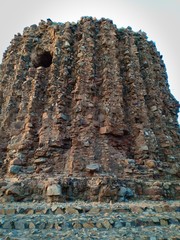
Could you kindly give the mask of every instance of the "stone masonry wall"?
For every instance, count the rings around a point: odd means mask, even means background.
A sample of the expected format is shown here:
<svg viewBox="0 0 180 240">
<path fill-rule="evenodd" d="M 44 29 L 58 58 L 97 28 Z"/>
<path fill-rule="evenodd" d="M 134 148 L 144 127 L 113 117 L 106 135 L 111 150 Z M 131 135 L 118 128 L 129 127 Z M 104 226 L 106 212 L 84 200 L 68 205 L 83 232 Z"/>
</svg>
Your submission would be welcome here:
<svg viewBox="0 0 180 240">
<path fill-rule="evenodd" d="M 38 176 L 44 179 L 48 177 L 60 176 L 65 177 L 97 177 L 109 176 L 121 179 L 172 179 L 176 180 L 179 176 L 180 140 L 179 126 L 177 120 L 179 105 L 170 92 L 168 83 L 166 70 L 163 60 L 154 43 L 148 40 L 144 32 L 133 32 L 130 27 L 119 29 L 108 19 L 99 20 L 84 16 L 78 23 L 55 23 L 50 20 L 40 22 L 38 26 L 33 25 L 24 29 L 23 35 L 17 33 L 4 55 L 0 73 L 0 153 L 1 175 L 2 179 L 16 177 L 24 179 L 27 177 L 34 178 Z"/>
</svg>

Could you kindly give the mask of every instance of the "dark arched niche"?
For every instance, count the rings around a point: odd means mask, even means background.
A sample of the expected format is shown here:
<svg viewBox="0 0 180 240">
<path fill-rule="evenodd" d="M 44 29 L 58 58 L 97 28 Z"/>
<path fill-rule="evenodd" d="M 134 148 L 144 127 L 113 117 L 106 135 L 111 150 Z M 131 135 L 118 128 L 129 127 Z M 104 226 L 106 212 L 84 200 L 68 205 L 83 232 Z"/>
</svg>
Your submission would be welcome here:
<svg viewBox="0 0 180 240">
<path fill-rule="evenodd" d="M 52 63 L 52 54 L 50 52 L 43 49 L 39 47 L 36 47 L 34 51 L 32 52 L 31 57 L 31 61 L 34 67 L 36 68 L 41 66 L 46 68 L 50 66 Z"/>
</svg>

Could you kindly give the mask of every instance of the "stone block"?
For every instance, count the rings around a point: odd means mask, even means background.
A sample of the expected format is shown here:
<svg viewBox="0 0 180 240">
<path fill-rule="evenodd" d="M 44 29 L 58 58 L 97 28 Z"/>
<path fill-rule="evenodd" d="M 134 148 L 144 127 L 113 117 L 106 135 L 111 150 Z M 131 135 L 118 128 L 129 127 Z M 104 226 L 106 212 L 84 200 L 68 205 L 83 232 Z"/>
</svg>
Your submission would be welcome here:
<svg viewBox="0 0 180 240">
<path fill-rule="evenodd" d="M 88 229 L 93 228 L 95 227 L 95 226 L 93 222 L 92 221 L 88 221 L 88 222 L 83 223 L 83 227 L 86 228 L 90 228 Z"/>
<path fill-rule="evenodd" d="M 155 160 L 147 160 L 146 159 L 145 164 L 148 168 L 155 168 L 157 165 Z"/>
<path fill-rule="evenodd" d="M 30 222 L 28 228 L 31 229 L 35 229 L 36 227 L 34 223 L 32 222 Z"/>
<path fill-rule="evenodd" d="M 34 214 L 34 209 L 28 209 L 26 214 L 30 215 Z"/>
<path fill-rule="evenodd" d="M 2 224 L 2 228 L 5 229 L 13 229 L 14 227 L 14 222 L 10 221 L 6 221 Z"/>
<path fill-rule="evenodd" d="M 152 217 L 152 221 L 156 224 L 159 224 L 160 223 L 160 219 L 157 217 Z"/>
<path fill-rule="evenodd" d="M 8 215 L 13 215 L 17 212 L 16 211 L 15 209 L 8 208 L 5 210 L 5 214 Z"/>
<path fill-rule="evenodd" d="M 100 229 L 100 228 L 104 228 L 104 227 L 101 222 L 97 222 L 96 225 L 96 227 Z"/>
<path fill-rule="evenodd" d="M 78 210 L 72 207 L 68 206 L 67 208 L 66 206 L 65 213 L 70 214 L 79 214 Z"/>
<path fill-rule="evenodd" d="M 103 134 L 101 135 L 106 134 L 107 134 L 111 133 L 111 129 L 112 131 L 111 127 L 107 126 L 103 126 L 105 127 L 101 127 L 100 130 L 100 134 Z"/>
<path fill-rule="evenodd" d="M 162 213 L 163 211 L 163 207 L 159 206 L 155 206 L 154 208 L 157 213 Z"/>
<path fill-rule="evenodd" d="M 151 111 L 154 111 L 152 112 L 157 111 L 158 107 L 157 109 L 157 106 L 152 106 L 151 109 Z"/>
<path fill-rule="evenodd" d="M 168 225 L 168 221 L 164 219 L 160 219 L 160 225 L 163 226 L 167 226 Z"/>
<path fill-rule="evenodd" d="M 134 213 L 142 213 L 143 211 L 141 207 L 136 206 L 132 206 L 131 208 L 131 212 Z"/>
<path fill-rule="evenodd" d="M 44 209 L 43 208 L 41 209 L 35 209 L 34 213 L 38 215 L 40 215 L 44 213 Z"/>
<path fill-rule="evenodd" d="M 15 229 L 18 230 L 24 230 L 26 227 L 26 225 L 24 221 L 22 220 L 18 220 L 20 221 L 15 221 L 14 224 Z"/>
<path fill-rule="evenodd" d="M 91 172 L 99 172 L 100 168 L 100 164 L 94 163 L 95 164 L 90 164 L 86 166 L 86 171 Z"/>
<path fill-rule="evenodd" d="M 99 214 L 100 210 L 100 208 L 98 208 L 92 207 L 88 212 L 88 214 L 96 215 Z"/>
<path fill-rule="evenodd" d="M 148 187 L 150 188 L 146 187 L 148 188 L 143 189 L 143 193 L 146 195 L 148 195 L 152 197 L 153 196 L 162 196 L 163 194 L 163 192 L 161 188 L 157 187 Z"/>
<path fill-rule="evenodd" d="M 64 213 L 62 209 L 58 207 L 55 211 L 54 213 L 57 215 L 60 214 L 64 214 Z"/>
<path fill-rule="evenodd" d="M 140 148 L 141 151 L 148 151 L 149 149 L 147 145 L 142 145 Z"/>
<path fill-rule="evenodd" d="M 2 208 L 0 210 L 0 215 L 5 215 L 5 210 L 6 209 Z"/>
<path fill-rule="evenodd" d="M 108 220 L 106 219 L 102 221 L 102 225 L 107 229 L 111 229 L 112 227 L 112 226 Z"/>
<path fill-rule="evenodd" d="M 21 170 L 21 166 L 17 165 L 11 165 L 9 169 L 9 173 L 14 174 L 18 174 L 20 171 Z"/>
<path fill-rule="evenodd" d="M 125 199 L 128 198 L 135 196 L 134 195 L 133 191 L 129 188 L 125 187 L 121 187 L 119 192 L 118 195 L 123 198 Z"/>
<path fill-rule="evenodd" d="M 81 229 L 82 228 L 82 224 L 78 222 L 74 222 L 76 223 L 73 223 L 73 228 L 77 229 Z"/>
<path fill-rule="evenodd" d="M 13 184 L 15 185 L 12 185 L 7 189 L 5 193 L 7 194 L 5 195 L 15 195 L 13 196 L 19 197 L 17 196 L 21 197 L 25 195 L 24 188 L 19 185 Z"/>
<path fill-rule="evenodd" d="M 34 163 L 38 165 L 38 164 L 42 164 L 47 162 L 47 158 L 39 158 L 35 160 L 34 159 Z"/>
<path fill-rule="evenodd" d="M 47 196 L 61 196 L 62 194 L 61 186 L 58 184 L 53 184 L 47 187 Z"/>
</svg>

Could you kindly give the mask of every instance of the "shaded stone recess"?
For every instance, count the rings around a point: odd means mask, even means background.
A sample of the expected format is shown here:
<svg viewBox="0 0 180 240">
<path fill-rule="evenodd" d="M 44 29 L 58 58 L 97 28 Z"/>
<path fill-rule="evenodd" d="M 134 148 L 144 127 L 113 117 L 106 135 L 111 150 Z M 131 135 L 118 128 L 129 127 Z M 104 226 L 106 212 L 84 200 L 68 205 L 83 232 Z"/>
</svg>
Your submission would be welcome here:
<svg viewBox="0 0 180 240">
<path fill-rule="evenodd" d="M 96 200 L 105 199 L 118 200 L 122 187 L 132 190 L 134 195 L 151 195 L 151 191 L 142 186 L 143 191 L 139 190 L 137 180 L 144 182 L 144 186 L 148 185 L 152 181 L 151 189 L 158 188 L 156 196 L 178 196 L 178 185 L 180 150 L 180 131 L 177 116 L 179 109 L 179 104 L 170 92 L 165 65 L 160 54 L 157 50 L 154 42 L 148 41 L 145 33 L 141 31 L 134 33 L 130 27 L 118 29 L 110 19 L 99 19 L 84 17 L 76 23 L 56 23 L 49 20 L 40 22 L 38 26 L 34 25 L 25 28 L 23 34 L 17 34 L 4 54 L 0 70 L 0 157 L 2 186 L 6 186 L 1 191 L 1 196 L 9 196 L 8 189 L 12 184 L 20 184 L 22 188 L 33 181 L 34 189 L 39 188 L 35 185 L 38 181 L 42 185 L 37 192 L 46 191 L 46 197 L 59 201 L 67 194 L 86 199 L 91 199 L 85 194 L 95 196 Z M 164 190 L 163 181 L 170 181 L 168 189 Z M 162 186 L 153 185 L 157 178 L 161 181 Z M 24 198 L 33 191 L 31 187 L 26 189 L 30 193 L 25 194 Z M 96 183 L 89 187 L 91 180 L 96 179 Z M 91 191 L 84 191 L 94 187 L 94 193 L 91 195 Z M 67 178 L 70 185 L 64 184 Z M 84 185 L 82 189 L 77 186 Z M 131 181 L 131 189 L 128 181 Z M 153 195 L 155 190 L 151 190 Z M 118 178 L 118 184 L 115 183 Z"/>
</svg>

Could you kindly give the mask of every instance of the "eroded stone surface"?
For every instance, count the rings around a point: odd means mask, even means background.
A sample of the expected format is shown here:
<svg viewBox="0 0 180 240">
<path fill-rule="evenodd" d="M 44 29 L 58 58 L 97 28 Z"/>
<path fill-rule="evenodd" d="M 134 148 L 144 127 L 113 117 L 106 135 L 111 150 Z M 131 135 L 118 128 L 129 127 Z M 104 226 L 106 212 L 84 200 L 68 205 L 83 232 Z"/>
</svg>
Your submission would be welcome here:
<svg viewBox="0 0 180 240">
<path fill-rule="evenodd" d="M 55 183 L 62 184 L 62 195 L 68 200 L 81 199 L 99 201 L 117 201 L 124 197 L 120 191 L 123 187 L 132 192 L 131 196 L 148 196 L 153 199 L 172 198 L 173 194 L 177 198 L 178 184 L 173 184 L 179 177 L 180 142 L 179 127 L 177 120 L 179 105 L 170 92 L 167 80 L 167 74 L 163 60 L 154 43 L 148 40 L 144 32 L 133 32 L 131 28 L 119 29 L 108 19 L 96 19 L 84 17 L 77 23 L 55 23 L 51 21 L 41 21 L 38 26 L 33 25 L 24 29 L 23 35 L 17 34 L 4 54 L 0 72 L 0 132 L 1 140 L 0 144 L 1 178 L 7 180 L 7 187 L 3 185 L 0 192 L 1 196 L 5 196 L 5 201 L 20 200 L 23 196 L 19 193 L 6 195 L 11 179 L 17 177 L 16 181 L 25 193 L 24 198 L 40 200 L 46 196 L 47 185 L 45 180 L 51 177 L 56 179 Z M 149 183 L 157 179 L 161 181 L 170 181 L 170 187 L 158 186 L 153 186 Z M 115 179 L 119 179 L 117 185 Z M 136 180 L 140 178 L 140 183 Z"/>
</svg>

